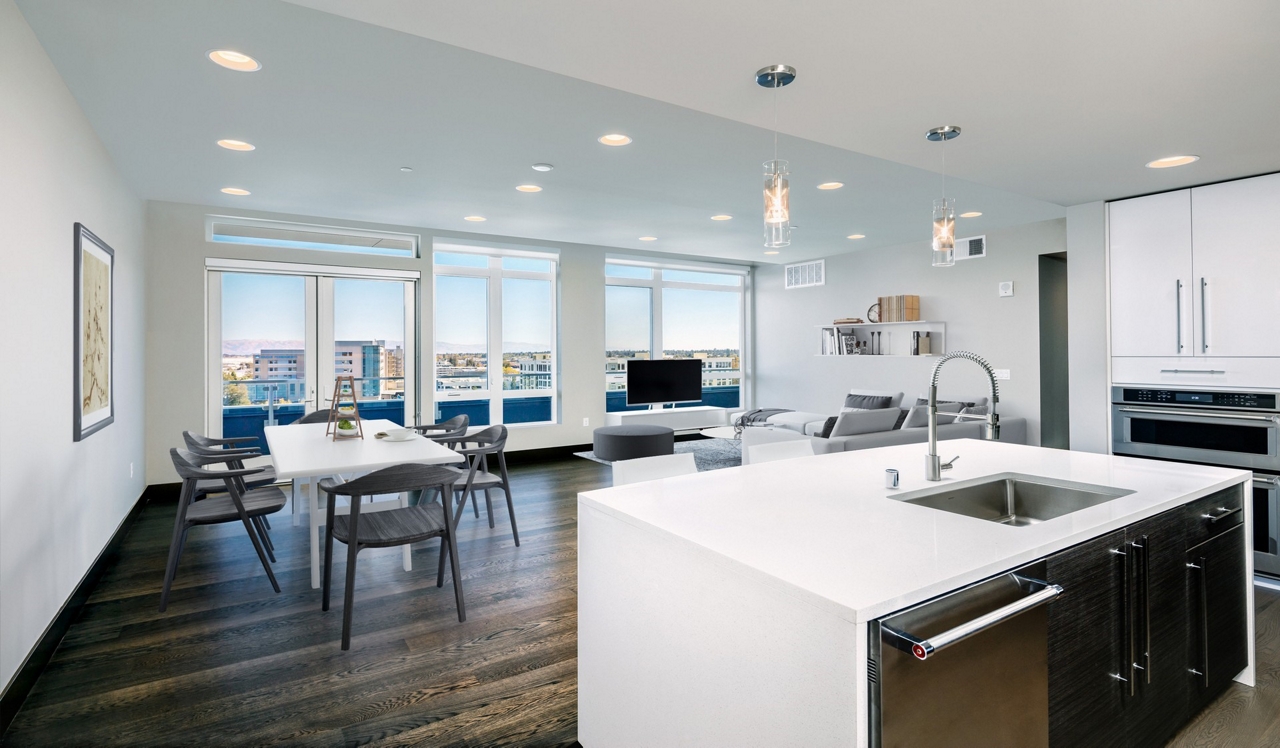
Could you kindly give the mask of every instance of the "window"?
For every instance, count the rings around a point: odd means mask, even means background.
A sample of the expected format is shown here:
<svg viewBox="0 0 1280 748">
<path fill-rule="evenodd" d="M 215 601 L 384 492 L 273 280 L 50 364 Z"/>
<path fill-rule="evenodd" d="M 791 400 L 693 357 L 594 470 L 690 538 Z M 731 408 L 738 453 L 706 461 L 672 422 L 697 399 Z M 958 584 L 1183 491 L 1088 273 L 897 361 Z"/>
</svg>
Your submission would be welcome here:
<svg viewBox="0 0 1280 748">
<path fill-rule="evenodd" d="M 558 388 L 556 334 L 556 258 L 548 254 L 444 245 L 434 251 L 435 279 L 435 367 L 436 417 L 441 420 L 466 413 L 473 425 L 537 423 L 556 422 Z"/>
<path fill-rule="evenodd" d="M 741 400 L 746 271 L 728 266 L 666 267 L 621 260 L 605 264 L 606 285 L 605 334 L 606 360 L 606 407 L 609 412 L 627 409 L 625 392 L 627 360 L 658 355 L 666 359 L 695 358 L 703 360 L 703 404 L 724 407 L 738 407 Z"/>
</svg>

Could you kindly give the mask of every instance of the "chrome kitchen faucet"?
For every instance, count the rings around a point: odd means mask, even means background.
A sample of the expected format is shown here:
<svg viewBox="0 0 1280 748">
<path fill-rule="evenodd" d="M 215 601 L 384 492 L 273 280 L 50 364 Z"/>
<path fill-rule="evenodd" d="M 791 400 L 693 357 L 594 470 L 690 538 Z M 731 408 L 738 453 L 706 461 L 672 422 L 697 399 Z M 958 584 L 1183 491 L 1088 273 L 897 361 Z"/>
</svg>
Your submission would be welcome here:
<svg viewBox="0 0 1280 748">
<path fill-rule="evenodd" d="M 987 420 L 986 440 L 999 440 L 999 418 L 996 412 L 996 406 L 999 400 L 997 383 L 993 369 L 985 360 L 976 354 L 966 351 L 957 351 L 943 355 L 933 368 L 929 390 L 928 423 L 928 452 L 926 456 L 926 481 L 940 481 L 942 471 L 950 469 L 958 456 L 945 463 L 941 463 L 937 447 L 937 387 L 940 370 L 945 363 L 952 359 L 963 359 L 972 361 L 982 367 L 989 379 L 990 395 L 989 413 L 985 416 L 976 415 L 956 414 L 956 419 L 983 419 Z"/>
</svg>

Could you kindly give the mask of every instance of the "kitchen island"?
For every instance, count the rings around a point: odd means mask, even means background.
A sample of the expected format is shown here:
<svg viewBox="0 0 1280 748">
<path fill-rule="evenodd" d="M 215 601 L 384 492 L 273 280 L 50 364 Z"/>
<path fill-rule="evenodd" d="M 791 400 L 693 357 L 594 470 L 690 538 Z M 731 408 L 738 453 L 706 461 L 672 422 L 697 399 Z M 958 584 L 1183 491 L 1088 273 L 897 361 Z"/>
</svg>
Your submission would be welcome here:
<svg viewBox="0 0 1280 748">
<path fill-rule="evenodd" d="M 1123 535 L 1125 528 L 1215 494 L 1237 490 L 1251 479 L 1249 472 L 971 440 L 946 441 L 946 454 L 962 457 L 940 482 L 924 481 L 924 449 L 916 444 L 779 461 L 594 491 L 579 495 L 579 741 L 585 746 L 867 746 L 872 744 L 868 678 L 869 634 L 879 618 L 1107 536 Z M 1043 522 L 1014 527 L 897 500 L 896 496 L 1006 472 L 1132 492 Z M 1252 557 L 1242 550 L 1242 589 L 1230 590 L 1247 606 L 1247 662 L 1232 677 L 1253 685 Z M 883 487 L 885 468 L 899 469 L 902 481 L 896 490 Z M 1234 514 L 1245 537 L 1252 531 L 1246 502 Z M 1140 627 L 1125 623 L 1124 635 L 1133 641 Z M 1126 616 L 1133 614 L 1134 602 L 1124 597 Z"/>
</svg>

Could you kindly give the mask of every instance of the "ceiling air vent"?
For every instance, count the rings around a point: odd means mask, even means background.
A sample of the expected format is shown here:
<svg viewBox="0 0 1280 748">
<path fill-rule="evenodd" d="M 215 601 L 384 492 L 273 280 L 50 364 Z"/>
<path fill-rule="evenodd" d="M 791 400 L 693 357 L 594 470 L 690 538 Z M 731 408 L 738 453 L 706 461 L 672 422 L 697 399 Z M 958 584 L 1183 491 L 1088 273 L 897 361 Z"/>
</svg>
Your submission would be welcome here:
<svg viewBox="0 0 1280 748">
<path fill-rule="evenodd" d="M 957 260 L 963 260 L 981 258 L 986 257 L 986 248 L 985 235 L 981 236 L 973 237 L 962 239 L 956 239 L 954 247 L 954 258 Z"/>
<path fill-rule="evenodd" d="M 809 262 L 785 265 L 785 289 L 792 289 L 825 285 L 825 260 L 817 260 Z"/>
</svg>

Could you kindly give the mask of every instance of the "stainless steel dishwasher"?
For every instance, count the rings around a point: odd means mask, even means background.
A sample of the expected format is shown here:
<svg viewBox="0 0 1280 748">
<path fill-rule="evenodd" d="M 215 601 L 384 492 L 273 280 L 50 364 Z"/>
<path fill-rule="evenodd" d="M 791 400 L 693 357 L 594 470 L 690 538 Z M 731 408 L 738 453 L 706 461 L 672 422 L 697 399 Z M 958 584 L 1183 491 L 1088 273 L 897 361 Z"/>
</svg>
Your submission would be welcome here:
<svg viewBox="0 0 1280 748">
<path fill-rule="evenodd" d="M 1045 565 L 1042 560 L 872 622 L 870 629 L 869 687 L 871 745 L 875 748 L 916 748 L 972 746 L 987 748 L 1031 748 L 1048 745 L 1048 673 L 1047 656 L 1048 616 L 1044 605 L 1062 593 L 1061 587 L 1044 583 Z"/>
</svg>

